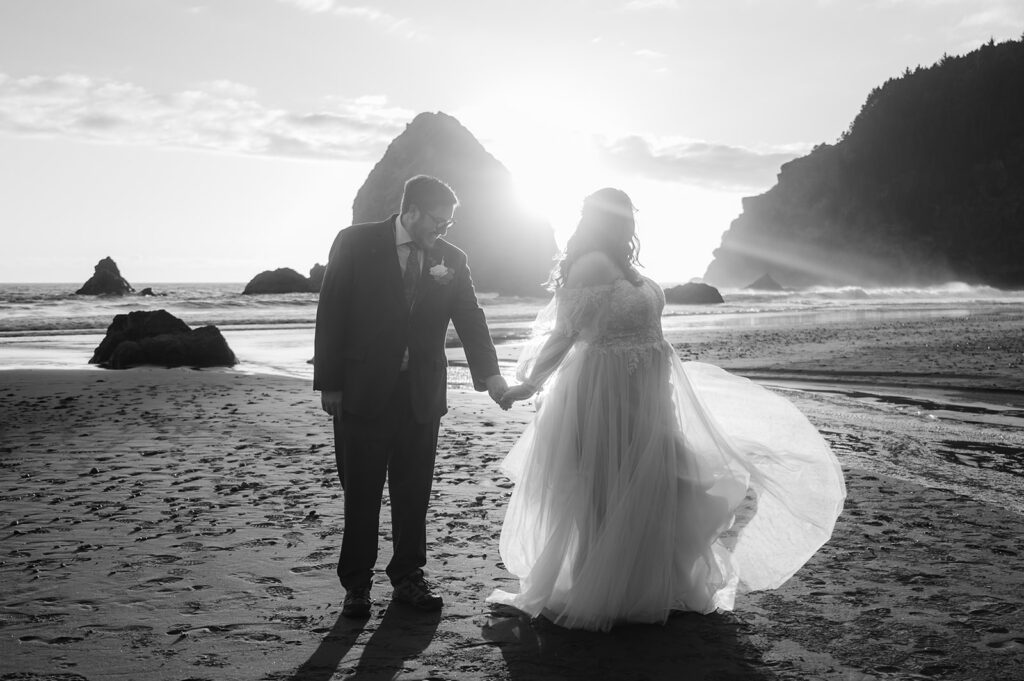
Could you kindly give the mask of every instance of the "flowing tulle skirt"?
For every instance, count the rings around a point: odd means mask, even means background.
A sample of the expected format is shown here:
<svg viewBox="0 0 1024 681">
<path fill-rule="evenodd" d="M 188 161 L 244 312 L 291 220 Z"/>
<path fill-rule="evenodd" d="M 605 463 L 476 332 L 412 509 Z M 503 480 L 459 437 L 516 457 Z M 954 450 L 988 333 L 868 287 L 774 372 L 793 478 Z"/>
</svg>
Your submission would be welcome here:
<svg viewBox="0 0 1024 681">
<path fill-rule="evenodd" d="M 500 552 L 507 569 L 519 579 L 519 593 L 495 591 L 487 601 L 509 605 L 568 627 L 606 631 L 618 622 L 664 622 L 672 610 L 707 612 L 732 609 L 738 592 L 775 588 L 792 576 L 829 537 L 846 495 L 840 466 L 821 435 L 791 403 L 758 385 L 708 364 L 680 362 L 669 344 L 660 341 L 645 348 L 597 348 L 578 342 L 550 381 L 534 420 L 504 460 L 503 469 L 515 483 L 501 534 Z"/>
</svg>

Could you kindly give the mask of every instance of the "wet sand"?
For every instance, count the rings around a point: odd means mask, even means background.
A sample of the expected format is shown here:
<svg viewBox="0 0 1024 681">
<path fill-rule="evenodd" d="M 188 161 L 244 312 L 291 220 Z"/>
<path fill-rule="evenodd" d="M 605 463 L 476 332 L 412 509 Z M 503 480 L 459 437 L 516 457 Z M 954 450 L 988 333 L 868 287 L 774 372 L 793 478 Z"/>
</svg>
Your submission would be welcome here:
<svg viewBox="0 0 1024 681">
<path fill-rule="evenodd" d="M 813 320 L 817 315 L 794 315 L 793 323 L 774 327 L 769 318 L 751 317 L 749 328 L 683 328 L 672 330 L 673 322 L 666 319 L 667 335 L 683 360 L 696 359 L 717 364 L 735 372 L 749 376 L 814 380 L 821 377 L 831 382 L 867 382 L 873 385 L 960 387 L 968 389 L 1024 392 L 1024 305 L 996 305 L 952 306 L 945 309 L 931 310 L 929 316 L 910 314 L 899 309 L 883 316 L 876 311 L 863 311 L 864 320 L 856 317 L 820 323 Z"/>
<path fill-rule="evenodd" d="M 512 585 L 497 556 L 497 538 L 509 486 L 497 466 L 532 414 L 528 404 L 503 413 L 479 393 L 454 389 L 442 428 L 429 529 L 431 573 L 447 603 L 442 613 L 428 616 L 391 604 L 382 574 L 374 591 L 377 602 L 370 620 L 352 622 L 340 617 L 341 592 L 334 571 L 343 518 L 329 426 L 306 380 L 231 371 L 156 370 L 0 371 L 0 580 L 0 680 L 193 679 L 1000 679 L 1024 679 L 1024 534 L 1020 501 L 1023 436 L 1015 424 L 1021 322 L 992 321 L 938 331 L 891 326 L 754 331 L 674 339 L 684 359 L 696 356 L 778 383 L 832 442 L 846 472 L 849 497 L 833 538 L 795 577 L 777 591 L 743 595 L 732 613 L 674 616 L 666 626 L 626 626 L 607 634 L 568 631 L 483 603 L 492 588 Z M 938 391 L 937 401 L 872 399 L 852 394 L 845 371 L 855 371 L 866 393 Z M 948 391 L 988 390 L 973 403 L 991 413 L 935 409 L 958 405 Z M 387 563 L 390 526 L 384 509 L 380 565 Z M 783 384 L 783 379 L 811 380 L 820 386 Z M 924 336 L 937 352 L 920 353 Z"/>
</svg>

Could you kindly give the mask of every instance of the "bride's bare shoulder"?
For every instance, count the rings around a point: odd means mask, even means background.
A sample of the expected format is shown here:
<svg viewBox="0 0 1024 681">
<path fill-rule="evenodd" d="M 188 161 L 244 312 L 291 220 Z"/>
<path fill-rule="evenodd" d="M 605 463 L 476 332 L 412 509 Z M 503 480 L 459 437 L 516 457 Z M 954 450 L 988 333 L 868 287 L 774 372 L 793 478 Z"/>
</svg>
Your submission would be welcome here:
<svg viewBox="0 0 1024 681">
<path fill-rule="evenodd" d="M 617 280 L 623 278 L 623 274 L 619 268 L 608 255 L 600 251 L 592 251 L 582 255 L 572 263 L 566 284 L 567 288 L 580 288 L 612 284 Z"/>
</svg>

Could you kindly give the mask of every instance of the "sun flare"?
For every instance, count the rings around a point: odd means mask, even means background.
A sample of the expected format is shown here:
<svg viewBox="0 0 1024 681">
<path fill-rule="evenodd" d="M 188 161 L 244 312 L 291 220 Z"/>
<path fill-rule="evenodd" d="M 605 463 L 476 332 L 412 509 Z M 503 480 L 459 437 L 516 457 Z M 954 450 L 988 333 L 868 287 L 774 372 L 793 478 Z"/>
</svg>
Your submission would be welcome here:
<svg viewBox="0 0 1024 681">
<path fill-rule="evenodd" d="M 511 173 L 520 202 L 525 211 L 549 222 L 554 230 L 558 243 L 562 247 L 576 225 L 583 198 L 588 194 L 611 183 L 610 172 L 603 164 L 590 136 L 584 131 L 554 124 L 513 108 L 496 106 L 480 113 L 480 122 L 474 122 L 473 127 L 480 130 L 485 145 Z"/>
<path fill-rule="evenodd" d="M 551 224 L 558 246 L 563 248 L 577 225 L 584 197 L 602 187 L 613 186 L 628 192 L 637 208 L 637 231 L 641 242 L 640 265 L 647 274 L 662 282 L 682 283 L 702 276 L 723 233 L 739 212 L 741 194 L 648 177 L 614 167 L 604 159 L 596 135 L 545 112 L 531 112 L 513 104 L 518 98 L 505 98 L 496 103 L 467 112 L 465 116 L 471 128 L 480 133 L 481 142 L 511 172 L 523 209 Z"/>
</svg>

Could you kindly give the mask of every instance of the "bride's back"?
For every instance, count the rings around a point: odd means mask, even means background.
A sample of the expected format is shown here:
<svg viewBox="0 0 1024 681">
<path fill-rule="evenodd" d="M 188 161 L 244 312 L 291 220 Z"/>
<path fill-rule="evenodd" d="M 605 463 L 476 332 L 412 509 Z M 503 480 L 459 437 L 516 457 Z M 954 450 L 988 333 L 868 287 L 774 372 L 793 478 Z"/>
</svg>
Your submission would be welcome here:
<svg viewBox="0 0 1024 681">
<path fill-rule="evenodd" d="M 569 271 L 566 286 L 559 292 L 564 304 L 577 309 L 577 314 L 585 310 L 581 316 L 583 338 L 602 346 L 619 346 L 642 345 L 662 340 L 660 318 L 664 303 L 664 295 L 660 287 L 650 279 L 636 275 L 637 283 L 632 282 L 607 254 L 600 251 L 593 251 L 578 257 Z"/>
</svg>

